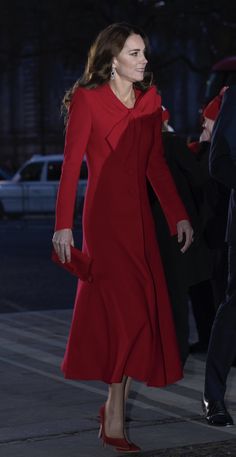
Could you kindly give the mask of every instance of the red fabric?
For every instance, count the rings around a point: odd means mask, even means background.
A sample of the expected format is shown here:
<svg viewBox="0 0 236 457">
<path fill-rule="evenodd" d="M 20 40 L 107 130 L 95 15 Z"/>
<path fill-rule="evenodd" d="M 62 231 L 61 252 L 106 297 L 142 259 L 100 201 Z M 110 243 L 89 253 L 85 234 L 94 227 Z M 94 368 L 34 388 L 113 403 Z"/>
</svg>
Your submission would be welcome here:
<svg viewBox="0 0 236 457">
<path fill-rule="evenodd" d="M 217 96 L 212 99 L 204 109 L 203 114 L 203 116 L 214 121 L 215 121 L 218 115 L 221 105 L 223 96 L 225 92 L 228 88 L 228 86 L 224 86 L 221 90 Z"/>
<path fill-rule="evenodd" d="M 192 142 L 188 143 L 188 147 L 191 151 L 192 152 L 195 154 L 197 154 L 199 152 L 200 146 L 200 144 L 197 140 L 196 142 Z"/>
<path fill-rule="evenodd" d="M 78 88 L 74 95 L 70 109 L 65 146 L 65 155 L 57 202 L 56 229 L 72 227 L 74 203 L 82 158 L 86 149 L 89 177 L 83 216 L 83 250 L 92 260 L 93 283 L 79 281 L 70 333 L 62 368 L 66 377 L 72 379 L 102 380 L 108 383 L 120 382 L 124 374 L 154 386 L 162 386 L 180 379 L 182 372 L 170 305 L 146 188 L 146 175 L 159 198 L 167 218 L 171 233 L 175 235 L 177 221 L 188 218 L 177 192 L 163 155 L 161 136 L 161 100 L 154 87 L 143 93 L 136 91 L 136 103 L 133 109 L 126 108 L 113 93 L 109 84 L 93 89 Z"/>
<path fill-rule="evenodd" d="M 162 107 L 162 122 L 169 121 L 170 117 L 170 114 L 168 110 L 163 106 Z"/>
<path fill-rule="evenodd" d="M 205 107 L 203 112 L 203 116 L 214 121 L 216 119 L 220 109 L 221 103 L 221 98 L 218 94 L 214 99 L 210 101 L 206 107 Z"/>
</svg>

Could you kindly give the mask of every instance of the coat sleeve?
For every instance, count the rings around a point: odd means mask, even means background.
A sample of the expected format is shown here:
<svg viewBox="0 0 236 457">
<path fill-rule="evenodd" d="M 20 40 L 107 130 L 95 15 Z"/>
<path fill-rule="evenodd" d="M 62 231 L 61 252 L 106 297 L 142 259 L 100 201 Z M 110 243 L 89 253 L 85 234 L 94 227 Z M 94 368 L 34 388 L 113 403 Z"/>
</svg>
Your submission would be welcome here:
<svg viewBox="0 0 236 457">
<path fill-rule="evenodd" d="M 149 180 L 154 191 L 159 200 L 167 221 L 171 234 L 174 235 L 177 233 L 177 222 L 184 220 L 189 220 L 189 218 L 182 202 L 179 196 L 173 179 L 164 157 L 162 141 L 161 122 L 161 111 L 159 116 L 158 116 L 155 127 L 154 142 L 149 158 L 146 174 L 148 179 Z"/>
<path fill-rule="evenodd" d="M 231 86 L 225 93 L 222 106 L 214 128 L 212 137 L 209 161 L 209 167 L 211 176 L 231 189 L 236 189 L 236 134 L 235 136 L 236 128 L 236 86 Z"/>
<path fill-rule="evenodd" d="M 91 130 L 91 116 L 86 98 L 84 92 L 85 89 L 77 89 L 73 96 L 70 106 L 69 112 L 69 116 L 66 130 L 64 154 L 64 158 L 62 168 L 62 172 L 57 196 L 56 211 L 56 219 L 55 230 L 58 230 L 66 228 L 72 228 L 75 202 L 81 165 L 85 153 Z"/>
</svg>

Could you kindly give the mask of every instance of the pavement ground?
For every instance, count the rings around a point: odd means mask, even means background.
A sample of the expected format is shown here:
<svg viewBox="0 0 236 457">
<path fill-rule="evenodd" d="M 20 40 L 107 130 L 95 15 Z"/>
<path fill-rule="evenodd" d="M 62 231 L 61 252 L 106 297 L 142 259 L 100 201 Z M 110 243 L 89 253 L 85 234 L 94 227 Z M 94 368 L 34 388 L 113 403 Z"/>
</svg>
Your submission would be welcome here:
<svg viewBox="0 0 236 457">
<path fill-rule="evenodd" d="M 107 390 L 106 384 L 99 382 L 81 382 L 65 380 L 60 371 L 60 365 L 64 351 L 71 318 L 71 310 L 34 311 L 2 314 L 0 322 L 0 372 L 1 400 L 0 457 L 94 457 L 119 455 L 110 447 L 103 448 L 97 438 L 98 430 L 98 409 L 106 398 Z M 143 383 L 133 382 L 127 413 L 127 425 L 130 438 L 144 449 L 138 456 L 143 457 L 175 457 L 236 456 L 236 427 L 219 428 L 209 426 L 202 417 L 201 406 L 201 396 L 204 378 L 204 357 L 195 355 L 189 357 L 186 367 L 184 379 L 176 384 L 160 389 L 146 387 Z M 236 423 L 236 393 L 234 388 L 236 377 L 236 369 L 232 368 L 229 381 L 227 398 L 232 415 Z"/>
</svg>

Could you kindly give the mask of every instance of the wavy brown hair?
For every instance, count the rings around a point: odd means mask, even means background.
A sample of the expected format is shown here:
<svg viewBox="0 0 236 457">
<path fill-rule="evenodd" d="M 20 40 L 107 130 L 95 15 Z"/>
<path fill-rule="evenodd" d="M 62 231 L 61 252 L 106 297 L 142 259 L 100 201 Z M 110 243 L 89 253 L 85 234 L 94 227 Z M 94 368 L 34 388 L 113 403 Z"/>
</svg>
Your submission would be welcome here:
<svg viewBox="0 0 236 457">
<path fill-rule="evenodd" d="M 83 75 L 75 83 L 66 93 L 63 99 L 62 110 L 66 114 L 68 110 L 73 94 L 78 87 L 85 87 L 89 89 L 99 86 L 109 81 L 111 73 L 113 58 L 117 56 L 122 50 L 127 39 L 131 35 L 136 34 L 141 36 L 145 45 L 145 54 L 148 59 L 150 52 L 150 48 L 148 39 L 145 33 L 137 27 L 126 23 L 115 23 L 110 25 L 100 32 L 95 41 L 90 48 L 87 61 Z M 153 79 L 152 73 L 145 70 L 143 81 L 134 83 L 135 86 L 145 92 L 151 84 Z"/>
</svg>

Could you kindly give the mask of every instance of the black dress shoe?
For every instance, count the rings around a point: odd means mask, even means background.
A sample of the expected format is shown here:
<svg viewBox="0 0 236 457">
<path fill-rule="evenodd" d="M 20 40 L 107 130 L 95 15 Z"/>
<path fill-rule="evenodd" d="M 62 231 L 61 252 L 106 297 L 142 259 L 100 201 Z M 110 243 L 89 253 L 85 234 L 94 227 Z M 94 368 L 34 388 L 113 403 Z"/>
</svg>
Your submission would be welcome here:
<svg viewBox="0 0 236 457">
<path fill-rule="evenodd" d="M 202 402 L 202 403 L 204 415 L 206 420 L 210 425 L 219 426 L 230 426 L 235 425 L 231 416 L 228 412 L 223 401 L 219 400 L 207 400 L 204 396 Z"/>
</svg>

